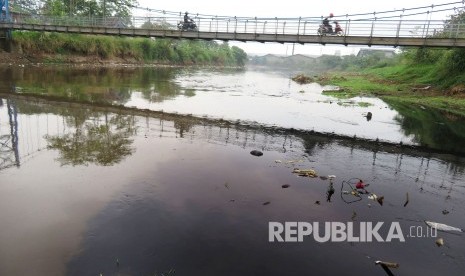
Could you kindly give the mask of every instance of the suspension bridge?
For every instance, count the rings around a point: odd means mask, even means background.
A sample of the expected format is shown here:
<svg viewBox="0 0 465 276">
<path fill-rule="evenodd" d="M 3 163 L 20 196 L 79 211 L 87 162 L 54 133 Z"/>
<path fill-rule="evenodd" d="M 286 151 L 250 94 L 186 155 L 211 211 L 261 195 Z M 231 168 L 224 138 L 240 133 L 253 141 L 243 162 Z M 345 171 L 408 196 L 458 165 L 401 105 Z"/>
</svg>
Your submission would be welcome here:
<svg viewBox="0 0 465 276">
<path fill-rule="evenodd" d="M 464 1 L 397 10 L 359 14 L 335 15 L 330 21 L 337 21 L 344 31 L 338 35 L 321 35 L 317 33 L 323 17 L 275 18 L 242 17 L 236 16 L 223 16 L 200 14 L 190 15 L 196 27 L 192 30 L 182 30 L 183 13 L 151 9 L 133 6 L 132 9 L 141 9 L 151 12 L 151 16 L 122 18 L 114 17 L 74 16 L 65 16 L 57 17 L 35 14 L 16 14 L 5 12 L 0 23 L 0 29 L 7 30 L 20 30 L 48 32 L 76 33 L 94 35 L 114 35 L 118 36 L 205 40 L 270 42 L 279 43 L 361 45 L 432 47 L 465 47 L 465 25 L 460 18 L 464 5 Z M 438 19 L 432 15 L 444 15 L 444 18 Z"/>
</svg>

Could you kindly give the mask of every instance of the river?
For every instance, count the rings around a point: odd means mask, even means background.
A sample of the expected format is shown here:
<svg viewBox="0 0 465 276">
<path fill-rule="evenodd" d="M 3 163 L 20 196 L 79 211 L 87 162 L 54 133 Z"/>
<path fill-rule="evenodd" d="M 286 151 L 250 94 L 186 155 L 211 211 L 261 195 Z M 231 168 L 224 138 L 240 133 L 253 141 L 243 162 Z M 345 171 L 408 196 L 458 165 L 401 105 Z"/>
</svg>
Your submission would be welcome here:
<svg viewBox="0 0 465 276">
<path fill-rule="evenodd" d="M 11 66 L 1 68 L 0 137 L 1 141 L 0 186 L 0 275 L 347 275 L 387 275 L 383 268 L 374 264 L 376 260 L 400 263 L 399 267 L 390 269 L 396 275 L 462 275 L 465 268 L 465 243 L 462 234 L 438 231 L 432 238 L 424 220 L 464 228 L 465 197 L 464 120 L 457 116 L 421 107 L 366 97 L 340 100 L 322 95 L 322 90 L 331 88 L 315 84 L 299 85 L 291 81 L 287 72 L 257 70 L 161 68 L 98 68 L 31 66 Z M 269 242 L 269 222 L 320 222 L 354 223 L 357 234 L 361 223 L 385 223 L 378 233 L 385 240 L 390 225 L 398 223 L 406 240 L 361 242 L 318 242 L 310 235 L 301 242 Z M 350 194 L 359 178 L 369 185 L 366 189 L 385 201 L 370 200 L 369 194 Z M 298 176 L 293 169 L 313 169 L 319 177 Z M 251 150 L 263 151 L 263 156 L 251 156 Z M 444 245 L 436 246 L 437 238 L 444 239 Z M 372 111 L 371 121 L 363 115 Z"/>
</svg>

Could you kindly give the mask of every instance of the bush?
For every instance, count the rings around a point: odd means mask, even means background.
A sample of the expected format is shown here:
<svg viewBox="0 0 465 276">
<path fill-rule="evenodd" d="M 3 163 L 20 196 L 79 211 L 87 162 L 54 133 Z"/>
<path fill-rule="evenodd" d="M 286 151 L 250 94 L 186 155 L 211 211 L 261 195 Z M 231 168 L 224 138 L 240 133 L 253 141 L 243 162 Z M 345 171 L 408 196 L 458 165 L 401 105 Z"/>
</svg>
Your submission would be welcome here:
<svg viewBox="0 0 465 276">
<path fill-rule="evenodd" d="M 237 47 L 231 47 L 226 43 L 219 45 L 218 43 L 209 41 L 196 41 L 163 39 L 133 38 L 90 35 L 68 34 L 37 32 L 14 31 L 13 36 L 13 43 L 25 53 L 32 54 L 48 53 L 51 54 L 55 53 L 85 55 L 97 55 L 102 58 L 121 57 L 121 58 L 132 57 L 138 59 L 142 59 L 148 62 L 169 62 L 177 64 L 189 64 L 193 63 L 200 64 L 233 65 L 243 66 L 247 60 L 247 56 L 243 50 Z"/>
</svg>

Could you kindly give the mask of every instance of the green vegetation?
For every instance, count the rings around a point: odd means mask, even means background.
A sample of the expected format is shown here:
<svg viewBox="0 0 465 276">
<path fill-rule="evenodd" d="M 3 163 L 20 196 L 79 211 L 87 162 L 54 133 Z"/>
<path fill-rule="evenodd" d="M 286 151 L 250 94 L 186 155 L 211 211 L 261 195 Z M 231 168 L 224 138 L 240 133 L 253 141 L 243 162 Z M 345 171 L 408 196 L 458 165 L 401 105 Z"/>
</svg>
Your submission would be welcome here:
<svg viewBox="0 0 465 276">
<path fill-rule="evenodd" d="M 465 126 L 463 117 L 446 112 L 428 109 L 426 109 L 421 105 L 413 105 L 404 99 L 394 99 L 386 98 L 385 101 L 400 114 L 394 119 L 399 122 L 405 134 L 409 136 L 413 135 L 418 143 L 433 148 L 439 148 L 455 152 L 463 152 L 463 142 L 465 138 Z"/>
<path fill-rule="evenodd" d="M 164 64 L 185 65 L 202 65 L 243 66 L 247 59 L 246 53 L 241 49 L 235 46 L 231 47 L 226 43 L 220 44 L 210 41 L 196 41 L 165 39 L 157 39 L 103 36 L 53 33 L 14 31 L 13 36 L 13 42 L 17 49 L 28 56 L 38 57 L 46 62 L 60 63 L 69 61 L 70 56 L 96 57 L 100 59 L 106 59 L 119 58 L 130 61 Z M 78 19 L 84 17 L 109 18 L 110 25 L 132 27 L 131 16 L 131 7 L 137 4 L 136 0 L 105 1 L 99 0 L 76 0 L 72 1 L 52 0 L 41 0 L 37 1 L 25 0 L 19 0 L 12 3 L 11 10 L 17 12 L 53 16 L 55 21 L 65 24 L 82 24 Z M 141 28 L 161 29 L 173 29 L 177 27 L 161 23 L 145 22 Z M 42 58 L 42 55 L 51 55 L 51 57 L 46 56 Z M 34 21 L 33 17 L 27 19 Z"/>
<path fill-rule="evenodd" d="M 75 16 L 115 16 L 126 19 L 129 19 L 131 15 L 131 7 L 137 4 L 137 0 L 120 0 L 116 1 L 104 0 L 31 0 L 16 0 L 14 1 L 10 1 L 10 7 L 11 11 L 30 14 L 40 14 L 56 16 L 62 16 L 66 15 Z"/>
<path fill-rule="evenodd" d="M 228 66 L 243 66 L 247 58 L 246 53 L 241 49 L 235 46 L 230 47 L 227 43 L 220 44 L 210 41 L 192 41 L 186 40 L 131 38 L 121 37 L 52 33 L 30 32 L 14 32 L 13 37 L 13 43 L 18 50 L 31 56 L 45 54 L 50 54 L 55 56 L 49 62 L 59 62 L 64 59 L 61 55 L 65 56 L 70 55 L 95 56 L 104 59 L 118 58 L 127 59 L 133 59 L 137 61 L 184 65 L 189 64 L 205 65 L 210 64 Z"/>
<path fill-rule="evenodd" d="M 372 103 L 366 102 L 359 102 L 357 103 L 359 107 L 369 107 L 373 105 Z"/>
<path fill-rule="evenodd" d="M 370 95 L 377 96 L 390 101 L 401 101 L 418 106 L 427 106 L 456 114 L 465 115 L 465 49 L 459 48 L 403 48 L 401 53 L 391 58 L 386 58 L 383 52 L 374 51 L 370 54 L 358 57 L 352 56 L 343 57 L 333 56 L 324 56 L 320 58 L 321 67 L 331 71 L 318 78 L 320 83 L 335 85 L 340 89 L 329 91 L 325 91 L 324 94 L 340 98 L 350 98 L 361 95 Z M 445 30 L 454 26 L 458 23 L 465 24 L 465 13 L 461 12 L 445 22 Z M 436 36 L 443 36 L 441 32 Z"/>
<path fill-rule="evenodd" d="M 461 80 L 465 75 L 465 71 L 454 75 L 451 73 L 450 77 L 444 76 L 441 77 L 437 72 L 443 68 L 439 66 L 424 64 L 414 64 L 412 60 L 412 63 L 379 69 L 367 68 L 358 73 L 349 72 L 329 73 L 323 77 L 321 83 L 339 86 L 339 90 L 324 91 L 323 94 L 339 98 L 348 98 L 371 95 L 379 97 L 383 99 L 400 100 L 413 104 L 421 105 L 451 112 L 457 114 L 465 115 L 465 89 Z"/>
</svg>

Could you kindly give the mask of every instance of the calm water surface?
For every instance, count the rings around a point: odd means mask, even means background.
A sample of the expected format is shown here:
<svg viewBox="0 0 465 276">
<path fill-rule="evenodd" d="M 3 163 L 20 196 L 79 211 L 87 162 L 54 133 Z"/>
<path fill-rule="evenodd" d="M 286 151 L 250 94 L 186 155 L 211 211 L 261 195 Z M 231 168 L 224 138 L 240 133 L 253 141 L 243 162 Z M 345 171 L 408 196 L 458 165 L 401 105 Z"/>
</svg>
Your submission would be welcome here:
<svg viewBox="0 0 465 276">
<path fill-rule="evenodd" d="M 409 227 L 425 227 L 424 219 L 464 228 L 463 215 L 465 211 L 465 160 L 460 155 L 419 152 L 392 146 L 377 146 L 350 140 L 323 138 L 299 132 L 290 133 L 260 128 L 259 124 L 247 127 L 220 121 L 210 121 L 166 114 L 141 116 L 129 111 L 110 112 L 105 108 L 21 99 L 3 96 L 0 107 L 0 136 L 2 144 L 0 171 L 0 275 L 340 275 L 387 275 L 380 267 L 374 265 L 375 260 L 398 262 L 401 266 L 392 272 L 396 275 L 462 275 L 465 268 L 465 242 L 462 235 L 439 232 L 446 245 L 437 248 L 433 237 L 409 238 Z M 451 141 L 451 150 L 459 146 L 461 119 L 436 113 L 422 114 L 421 110 L 375 99 L 354 99 L 375 104 L 368 109 L 322 96 L 318 85 L 298 86 L 279 73 L 190 71 L 175 69 L 158 70 L 150 68 L 108 71 L 60 70 L 29 68 L 4 69 L 10 78 L 2 82 L 2 93 L 40 93 L 89 102 L 101 102 L 203 115 L 307 129 L 323 126 L 308 122 L 307 118 L 330 122 L 348 131 L 353 127 L 356 132 L 373 129 L 373 133 L 392 133 L 391 139 L 434 145 Z M 309 237 L 300 243 L 268 243 L 268 225 L 270 221 L 284 221 L 399 222 L 407 242 L 337 243 L 318 243 Z M 386 198 L 382 206 L 364 196 L 344 195 L 342 182 L 358 177 L 370 184 L 368 190 Z M 300 177 L 292 173 L 294 168 L 313 169 L 321 176 L 336 175 L 334 195 L 327 202 L 328 179 Z M 350 114 L 342 121 L 325 108 Z M 424 129 L 420 126 L 434 125 L 425 121 L 425 117 L 434 120 L 439 130 Z M 449 137 L 434 137 L 436 131 L 456 133 Z M 361 115 L 368 110 L 375 110 L 371 122 Z M 261 150 L 265 154 L 259 158 L 251 155 L 250 150 Z M 276 120 L 272 120 L 274 106 L 280 107 Z M 44 70 L 41 78 L 29 73 Z M 358 129 L 347 121 L 358 121 Z M 229 106 L 236 98 L 239 106 Z M 384 238 L 388 227 L 379 232 Z M 404 207 L 407 192 L 410 202 Z M 292 116 L 303 119 L 293 121 Z"/>
<path fill-rule="evenodd" d="M 216 69 L 144 68 L 109 68 L 91 69 L 79 67 L 2 67 L 1 71 L 3 91 L 14 93 L 27 93 L 52 96 L 80 101 L 104 103 L 173 113 L 190 114 L 201 117 L 220 118 L 235 121 L 257 122 L 262 125 L 283 127 L 361 137 L 406 144 L 419 144 L 434 148 L 465 153 L 465 119 L 452 114 L 448 114 L 418 106 L 396 102 L 385 102 L 377 98 L 359 97 L 347 100 L 340 100 L 322 95 L 322 91 L 334 87 L 323 87 L 317 84 L 300 85 L 290 80 L 295 73 L 271 71 Z M 371 120 L 367 120 L 366 115 L 370 111 L 373 115 Z"/>
</svg>

